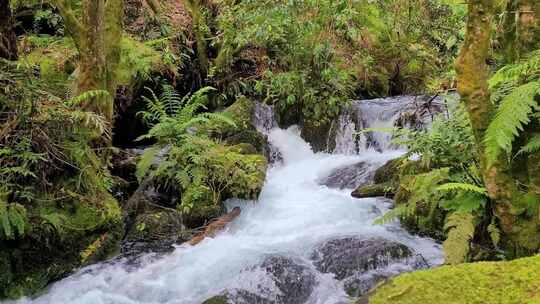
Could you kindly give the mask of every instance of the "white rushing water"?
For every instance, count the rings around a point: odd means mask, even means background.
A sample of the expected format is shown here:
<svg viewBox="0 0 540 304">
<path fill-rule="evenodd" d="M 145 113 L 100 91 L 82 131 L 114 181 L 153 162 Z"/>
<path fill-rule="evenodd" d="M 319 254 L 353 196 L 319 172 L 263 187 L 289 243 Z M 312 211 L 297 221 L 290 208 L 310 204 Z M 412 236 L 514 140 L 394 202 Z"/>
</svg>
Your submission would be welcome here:
<svg viewBox="0 0 540 304">
<path fill-rule="evenodd" d="M 410 235 L 396 223 L 387 225 L 373 225 L 373 221 L 389 208 L 389 201 L 381 198 L 355 199 L 350 196 L 351 189 L 337 190 L 320 185 L 318 181 L 329 174 L 334 169 L 364 161 L 372 165 L 381 165 L 403 153 L 398 151 L 387 151 L 383 153 L 366 151 L 360 155 L 313 153 L 307 143 L 302 139 L 296 126 L 285 130 L 273 128 L 268 133 L 271 144 L 281 152 L 284 161 L 268 170 L 266 182 L 258 202 L 230 200 L 227 207 L 241 206 L 242 213 L 228 228 L 213 239 L 209 238 L 196 246 L 180 245 L 172 253 L 160 258 L 149 258 L 136 267 L 129 266 L 122 260 L 88 267 L 56 283 L 43 295 L 33 300 L 23 299 L 16 303 L 132 304 L 139 303 L 168 303 L 197 304 L 225 290 L 241 288 L 261 295 L 261 286 L 271 289 L 272 285 L 265 273 L 254 268 L 271 253 L 291 257 L 313 268 L 310 256 L 315 246 L 326 240 L 340 236 L 376 236 L 405 244 L 423 256 L 432 266 L 442 262 L 441 247 L 430 240 Z M 334 279 L 332 275 L 316 272 L 317 285 L 307 303 L 344 303 L 347 299 L 342 284 Z"/>
</svg>

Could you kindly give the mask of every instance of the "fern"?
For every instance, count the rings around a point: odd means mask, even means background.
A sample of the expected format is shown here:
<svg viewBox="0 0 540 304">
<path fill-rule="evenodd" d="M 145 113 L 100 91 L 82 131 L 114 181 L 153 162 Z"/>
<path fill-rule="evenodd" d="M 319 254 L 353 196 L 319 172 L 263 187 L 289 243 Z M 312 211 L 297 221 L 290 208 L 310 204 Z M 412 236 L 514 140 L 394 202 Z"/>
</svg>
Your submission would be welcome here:
<svg viewBox="0 0 540 304">
<path fill-rule="evenodd" d="M 137 164 L 136 175 L 137 178 L 140 183 L 146 175 L 151 166 L 154 164 L 156 156 L 160 150 L 159 147 L 152 147 L 145 150 L 142 156 Z"/>
<path fill-rule="evenodd" d="M 437 190 L 445 192 L 450 191 L 463 191 L 476 193 L 482 195 L 487 195 L 487 191 L 484 187 L 480 187 L 472 184 L 462 183 L 447 183 L 437 187 Z"/>
<path fill-rule="evenodd" d="M 507 153 L 511 153 L 514 139 L 523 131 L 524 127 L 530 123 L 530 116 L 534 110 L 540 110 L 539 106 L 535 99 L 536 96 L 540 94 L 540 82 L 530 82 L 514 89 L 511 93 L 504 97 L 501 103 L 494 119 L 490 124 L 486 132 L 485 138 L 486 152 L 488 159 L 488 165 L 496 161 L 503 151 Z"/>
<path fill-rule="evenodd" d="M 470 213 L 451 213 L 447 219 L 444 228 L 447 233 L 447 239 L 443 242 L 443 247 L 445 259 L 445 263 L 453 265 L 462 263 L 466 261 L 470 248 L 470 243 L 474 235 L 475 229 L 475 217 Z"/>
<path fill-rule="evenodd" d="M 540 151 L 540 134 L 538 134 L 536 135 L 528 141 L 528 143 L 520 149 L 516 155 L 527 154 L 531 154 Z"/>
<path fill-rule="evenodd" d="M 501 232 L 499 228 L 497 226 L 495 220 L 495 218 L 492 218 L 492 221 L 489 226 L 488 224 L 487 230 L 494 246 L 497 247 L 499 245 L 501 237 Z"/>
<path fill-rule="evenodd" d="M 86 101 L 97 98 L 102 98 L 109 97 L 110 95 L 108 91 L 104 90 L 90 90 L 70 99 L 66 100 L 65 103 L 68 106 L 75 106 L 80 104 Z"/>
<path fill-rule="evenodd" d="M 0 202 L 0 239 L 14 239 L 24 235 L 27 224 L 27 214 L 26 209 L 22 205 L 15 203 L 10 203 Z"/>
</svg>

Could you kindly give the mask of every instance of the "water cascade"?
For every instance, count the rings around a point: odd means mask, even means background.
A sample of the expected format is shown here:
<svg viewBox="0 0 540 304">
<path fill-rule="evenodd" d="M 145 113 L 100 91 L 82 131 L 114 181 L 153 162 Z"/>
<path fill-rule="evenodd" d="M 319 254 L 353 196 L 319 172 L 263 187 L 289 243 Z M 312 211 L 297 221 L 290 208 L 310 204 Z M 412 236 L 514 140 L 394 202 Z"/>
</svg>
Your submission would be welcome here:
<svg viewBox="0 0 540 304">
<path fill-rule="evenodd" d="M 277 128 L 270 107 L 258 105 L 255 117 L 260 131 L 267 135 L 273 151 L 278 151 L 282 159 L 268 170 L 266 182 L 258 202 L 234 200 L 227 201 L 228 209 L 239 205 L 243 212 L 228 229 L 214 238 L 208 238 L 196 246 L 180 245 L 170 254 L 158 258 L 148 254 L 134 265 L 121 258 L 87 267 L 56 283 L 43 295 L 34 299 L 23 299 L 16 303 L 122 304 L 157 303 L 199 304 L 207 299 L 220 295 L 233 303 L 281 303 L 285 304 L 318 303 L 349 303 L 348 295 L 358 295 L 371 288 L 378 278 L 386 277 L 402 272 L 440 264 L 442 260 L 441 247 L 431 240 L 410 235 L 396 223 L 374 226 L 373 221 L 391 207 L 391 201 L 383 198 L 355 199 L 350 196 L 350 184 L 343 189 L 321 185 L 320 181 L 340 168 L 350 168 L 362 162 L 370 173 L 379 166 L 403 153 L 391 145 L 387 135 L 371 134 L 360 139 L 353 135 L 357 129 L 393 126 L 405 104 L 398 101 L 365 101 L 353 103 L 355 115 L 342 117 L 336 143 L 336 154 L 313 153 L 309 145 L 300 136 L 299 129 L 294 126 L 286 130 Z M 365 178 L 356 182 L 364 182 L 371 174 L 365 174 Z"/>
</svg>

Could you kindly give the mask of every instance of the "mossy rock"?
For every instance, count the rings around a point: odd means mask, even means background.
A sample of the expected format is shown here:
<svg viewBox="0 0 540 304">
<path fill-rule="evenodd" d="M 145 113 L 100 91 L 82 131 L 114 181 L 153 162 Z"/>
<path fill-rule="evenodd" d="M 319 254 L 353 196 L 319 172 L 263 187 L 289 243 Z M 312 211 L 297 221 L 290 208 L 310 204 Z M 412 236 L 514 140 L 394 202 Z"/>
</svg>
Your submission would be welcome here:
<svg viewBox="0 0 540 304">
<path fill-rule="evenodd" d="M 444 266 L 439 268 L 400 275 L 377 289 L 369 296 L 356 303 L 383 304 L 411 304 L 426 303 L 449 304 L 534 304 L 540 303 L 540 256 L 536 256 L 507 262 L 484 262 L 469 264 L 463 264 L 455 266 Z"/>
<path fill-rule="evenodd" d="M 257 153 L 261 154 L 264 152 L 267 145 L 267 141 L 265 137 L 257 131 L 252 121 L 253 113 L 255 106 L 253 101 L 245 97 L 241 97 L 230 106 L 223 111 L 227 115 L 232 119 L 235 124 L 234 126 L 223 122 L 216 122 L 211 125 L 206 127 L 200 131 L 208 133 L 212 137 L 223 141 L 229 145 L 249 144 L 256 148 Z"/>
<path fill-rule="evenodd" d="M 228 297 L 225 295 L 221 295 L 219 296 L 215 296 L 209 299 L 205 300 L 202 304 L 228 304 L 229 302 Z"/>
<path fill-rule="evenodd" d="M 317 124 L 310 122 L 305 122 L 302 126 L 301 133 L 301 137 L 308 142 L 311 146 L 314 152 L 329 152 L 334 150 L 335 146 L 335 136 L 336 128 L 333 129 L 332 122 L 325 124 Z"/>
<path fill-rule="evenodd" d="M 106 196 L 100 204 L 92 204 L 80 201 L 72 202 L 70 206 L 59 206 L 54 202 L 46 202 L 28 212 L 33 220 L 31 230 L 25 237 L 16 240 L 0 241 L 0 265 L 2 265 L 2 275 L 0 275 L 0 298 L 16 298 L 38 292 L 51 282 L 61 278 L 76 268 L 101 260 L 107 257 L 118 249 L 119 241 L 123 233 L 123 226 L 120 209 L 117 202 L 111 196 Z"/>
<path fill-rule="evenodd" d="M 393 184 L 386 182 L 388 183 L 383 183 L 368 185 L 361 186 L 352 192 L 351 195 L 356 198 L 363 198 L 382 197 L 386 197 L 391 198 L 394 196 L 393 191 Z"/>
<path fill-rule="evenodd" d="M 384 165 L 375 171 L 374 180 L 375 183 L 385 183 L 390 182 L 394 183 L 398 182 L 399 178 L 400 168 L 403 162 L 403 158 L 394 159 L 389 161 Z"/>
</svg>

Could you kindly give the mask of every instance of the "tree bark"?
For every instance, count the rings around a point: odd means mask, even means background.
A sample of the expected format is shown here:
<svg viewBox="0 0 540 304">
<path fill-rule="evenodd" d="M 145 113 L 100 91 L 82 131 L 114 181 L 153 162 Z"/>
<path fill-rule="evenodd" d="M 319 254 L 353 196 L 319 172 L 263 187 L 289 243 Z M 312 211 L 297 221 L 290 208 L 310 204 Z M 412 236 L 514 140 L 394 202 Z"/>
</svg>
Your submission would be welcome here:
<svg viewBox="0 0 540 304">
<path fill-rule="evenodd" d="M 512 202 L 516 198 L 517 190 L 516 180 L 510 174 L 510 167 L 506 160 L 502 158 L 492 164 L 487 163 L 485 153 L 484 138 L 485 132 L 491 122 L 495 109 L 490 100 L 490 94 L 487 81 L 490 75 L 489 67 L 486 63 L 489 57 L 492 35 L 492 31 L 496 9 L 492 0 L 470 0 L 468 6 L 469 15 L 467 23 L 466 36 L 456 66 L 458 77 L 458 91 L 467 108 L 481 159 L 481 168 L 484 181 L 489 196 L 495 203 L 495 214 L 499 218 L 503 232 L 510 236 L 513 232 L 513 227 L 517 220 L 517 215 L 513 213 Z"/>
<path fill-rule="evenodd" d="M 117 70 L 120 62 L 121 44 L 123 29 L 123 0 L 83 0 L 83 12 L 81 20 L 77 19 L 67 0 L 54 0 L 55 5 L 64 19 L 68 33 L 74 41 L 79 53 L 79 59 L 78 72 L 76 81 L 78 94 L 94 90 L 106 90 L 110 95 L 106 97 L 99 97 L 86 101 L 80 106 L 84 109 L 103 115 L 108 122 L 112 123 L 114 111 L 114 98 L 116 94 L 117 82 Z"/>
<path fill-rule="evenodd" d="M 0 58 L 11 60 L 18 60 L 17 43 L 17 39 L 13 27 L 14 22 L 10 6 L 8 0 L 0 0 Z"/>
</svg>

